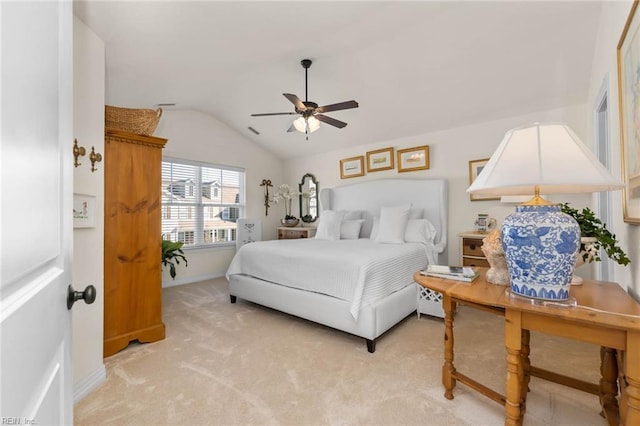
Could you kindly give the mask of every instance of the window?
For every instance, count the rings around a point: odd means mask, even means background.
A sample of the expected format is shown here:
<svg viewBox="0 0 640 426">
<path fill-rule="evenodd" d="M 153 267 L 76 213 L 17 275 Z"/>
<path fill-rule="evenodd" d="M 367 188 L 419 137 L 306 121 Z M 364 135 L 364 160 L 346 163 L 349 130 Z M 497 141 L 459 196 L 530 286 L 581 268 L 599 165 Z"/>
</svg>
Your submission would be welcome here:
<svg viewBox="0 0 640 426">
<path fill-rule="evenodd" d="M 222 244 L 234 244 L 236 237 L 236 220 L 244 215 L 245 174 L 243 169 L 165 157 L 162 163 L 162 234 L 164 239 L 183 242 L 188 247 Z"/>
</svg>

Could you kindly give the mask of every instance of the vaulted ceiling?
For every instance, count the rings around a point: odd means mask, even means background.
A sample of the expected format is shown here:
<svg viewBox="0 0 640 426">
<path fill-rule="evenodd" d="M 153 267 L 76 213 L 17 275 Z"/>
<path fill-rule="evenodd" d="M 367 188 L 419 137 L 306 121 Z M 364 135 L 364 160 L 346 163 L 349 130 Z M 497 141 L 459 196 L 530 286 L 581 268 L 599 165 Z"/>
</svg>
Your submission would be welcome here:
<svg viewBox="0 0 640 426">
<path fill-rule="evenodd" d="M 285 159 L 352 146 L 397 139 L 470 124 L 586 102 L 601 5 L 594 1 L 406 1 L 204 1 L 74 1 L 74 13 L 104 41 L 106 50 L 107 102 L 112 105 L 151 108 L 163 103 L 176 103 L 175 109 L 193 109 L 205 112 Z M 360 108 L 326 114 L 349 124 L 341 130 L 325 124 L 306 141 L 303 133 L 286 132 L 295 116 L 250 117 L 252 113 L 293 112 L 294 106 L 282 94 L 293 93 L 305 101 L 305 78 L 300 62 L 305 57 L 314 60 L 308 75 L 308 99 L 322 105 L 355 99 Z M 255 135 L 247 127 L 254 127 L 261 134 Z"/>
</svg>

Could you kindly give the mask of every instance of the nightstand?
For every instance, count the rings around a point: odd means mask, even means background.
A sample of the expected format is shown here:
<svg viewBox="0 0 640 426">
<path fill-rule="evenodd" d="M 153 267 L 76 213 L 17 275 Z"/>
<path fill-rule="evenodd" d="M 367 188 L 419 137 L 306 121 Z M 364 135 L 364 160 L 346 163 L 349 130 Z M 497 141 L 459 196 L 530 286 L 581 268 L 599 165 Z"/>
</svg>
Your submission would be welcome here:
<svg viewBox="0 0 640 426">
<path fill-rule="evenodd" d="M 481 249 L 483 243 L 483 239 L 489 234 L 487 233 L 472 232 L 466 232 L 459 234 L 460 240 L 460 266 L 468 266 L 491 267 Z"/>
<path fill-rule="evenodd" d="M 290 239 L 309 238 L 313 238 L 316 233 L 316 228 L 290 227 L 278 227 L 277 229 L 278 239 Z"/>
</svg>

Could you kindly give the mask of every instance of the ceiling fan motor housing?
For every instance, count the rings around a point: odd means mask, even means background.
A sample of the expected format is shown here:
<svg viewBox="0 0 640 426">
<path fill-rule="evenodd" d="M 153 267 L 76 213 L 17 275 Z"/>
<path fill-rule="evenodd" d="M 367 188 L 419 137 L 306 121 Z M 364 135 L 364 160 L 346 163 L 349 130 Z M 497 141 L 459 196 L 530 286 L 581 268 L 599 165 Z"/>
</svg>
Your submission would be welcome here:
<svg viewBox="0 0 640 426">
<path fill-rule="evenodd" d="M 315 109 L 318 108 L 318 104 L 314 102 L 306 101 L 301 102 L 303 103 L 306 108 L 302 109 L 296 108 L 296 112 L 303 115 L 303 116 L 307 117 L 311 115 L 315 112 Z"/>
</svg>

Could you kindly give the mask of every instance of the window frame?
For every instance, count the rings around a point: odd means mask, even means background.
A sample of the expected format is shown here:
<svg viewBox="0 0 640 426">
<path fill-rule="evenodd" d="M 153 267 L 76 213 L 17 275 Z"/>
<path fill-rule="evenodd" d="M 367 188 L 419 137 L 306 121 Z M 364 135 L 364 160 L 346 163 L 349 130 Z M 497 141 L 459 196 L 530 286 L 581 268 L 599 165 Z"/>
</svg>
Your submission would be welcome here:
<svg viewBox="0 0 640 426">
<path fill-rule="evenodd" d="M 196 173 L 198 174 L 195 184 L 197 193 L 201 194 L 198 202 L 164 203 L 164 194 L 161 198 L 161 223 L 164 230 L 164 220 L 180 220 L 182 208 L 189 212 L 194 211 L 194 229 L 190 231 L 194 233 L 194 244 L 184 245 L 183 250 L 236 246 L 236 241 L 212 242 L 206 242 L 204 223 L 209 219 L 210 213 L 206 213 L 208 208 L 220 208 L 221 213 L 225 208 L 238 208 L 238 218 L 233 222 L 237 224 L 237 219 L 245 217 L 246 205 L 246 173 L 245 168 L 198 161 L 168 156 L 162 156 L 162 168 L 166 163 L 189 166 L 198 168 Z M 238 203 L 222 203 L 222 190 L 219 194 L 220 202 L 202 202 L 202 193 L 204 186 L 202 180 L 202 168 L 217 169 L 224 171 L 238 173 Z M 180 234 L 185 234 L 191 230 L 184 229 L 176 231 L 176 238 L 180 242 Z M 228 235 L 237 237 L 237 228 L 224 228 L 226 234 L 226 229 L 230 229 Z M 208 230 L 215 235 L 221 228 L 215 228 Z M 165 191 L 162 178 L 160 191 Z M 224 182 L 220 182 L 220 190 Z M 172 208 L 178 209 L 172 212 Z M 165 234 L 163 231 L 163 239 Z"/>
</svg>

